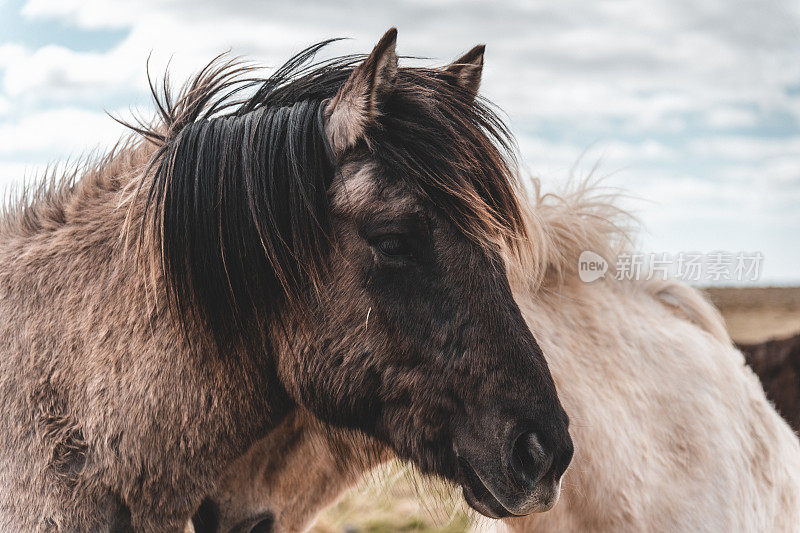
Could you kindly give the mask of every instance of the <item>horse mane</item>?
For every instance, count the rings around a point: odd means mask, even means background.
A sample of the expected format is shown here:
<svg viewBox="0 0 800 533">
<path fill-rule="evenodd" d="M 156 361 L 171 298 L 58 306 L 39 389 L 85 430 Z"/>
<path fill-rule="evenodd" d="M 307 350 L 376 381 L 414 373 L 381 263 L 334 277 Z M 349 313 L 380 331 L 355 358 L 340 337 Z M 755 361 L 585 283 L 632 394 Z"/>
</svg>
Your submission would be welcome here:
<svg viewBox="0 0 800 533">
<path fill-rule="evenodd" d="M 534 294 L 538 291 L 555 292 L 568 280 L 578 280 L 578 260 L 581 253 L 587 250 L 597 253 L 613 265 L 620 254 L 631 251 L 635 242 L 638 223 L 634 216 L 619 206 L 620 194 L 604 187 L 590 177 L 578 182 L 573 181 L 560 193 L 542 193 L 540 180 L 530 178 L 531 189 L 520 188 L 529 238 L 521 254 L 521 262 L 509 262 L 509 276 L 512 281 Z M 702 329 L 723 344 L 731 342 L 721 314 L 699 291 L 675 279 L 664 280 L 655 278 L 637 286 L 678 316 Z M 611 283 L 618 281 L 614 276 L 608 275 L 604 278 Z"/>
<path fill-rule="evenodd" d="M 60 174 L 55 169 L 7 200 L 0 232 L 30 234 L 69 223 L 71 213 L 90 213 L 101 191 L 116 191 L 119 206 L 145 205 L 142 220 L 129 218 L 123 231 L 135 237 L 148 265 L 159 265 L 169 305 L 188 332 L 190 323 L 199 323 L 210 329 L 219 349 L 242 340 L 243 327 L 261 322 L 284 306 L 303 305 L 303 298 L 322 285 L 332 233 L 327 193 L 336 171 L 323 126 L 323 109 L 364 57 L 354 54 L 315 62 L 314 57 L 330 40 L 302 50 L 265 79 L 253 65 L 222 55 L 214 59 L 175 94 L 166 75 L 160 85 L 149 83 L 157 115 L 154 121 L 122 122 L 134 132 L 103 157 L 89 156 Z M 517 253 L 526 239 L 527 225 L 517 196 L 515 142 L 491 105 L 461 88 L 444 68 L 401 67 L 393 93 L 386 98 L 377 122 L 357 149 L 379 159 L 382 167 L 435 205 L 467 236 L 485 246 L 507 246 Z M 143 202 L 127 201 L 140 196 Z"/>
<path fill-rule="evenodd" d="M 327 195 L 336 167 L 325 133 L 323 115 L 325 107 L 364 56 L 352 55 L 314 62 L 314 55 L 332 41 L 324 41 L 301 51 L 266 79 L 255 77 L 255 67 L 221 55 L 210 63 L 173 98 L 167 76 L 159 90 L 150 84 L 159 117 L 151 126 L 141 121 L 128 126 L 156 147 L 141 190 L 147 198 L 140 234 L 140 249 L 156 250 L 171 307 L 183 323 L 198 320 L 210 329 L 219 348 L 242 339 L 243 326 L 262 322 L 285 307 L 300 305 L 322 285 L 333 235 Z M 400 67 L 395 88 L 384 103 L 377 125 L 369 129 L 359 149 L 380 160 L 381 167 L 439 207 L 467 236 L 488 247 L 507 242 L 513 250 L 525 236 L 525 225 L 515 192 L 514 144 L 506 127 L 489 105 L 464 91 L 444 69 Z"/>
<path fill-rule="evenodd" d="M 568 279 L 578 279 L 578 258 L 583 251 L 590 250 L 605 258 L 610 264 L 614 264 L 617 256 L 635 243 L 636 218 L 619 206 L 620 193 L 602 186 L 590 176 L 578 182 L 571 179 L 561 192 L 543 193 L 540 180 L 533 177 L 529 178 L 529 187 L 520 186 L 518 193 L 521 197 L 528 238 L 521 254 L 521 264 L 512 265 L 509 270 L 512 278 L 534 293 L 540 290 L 555 291 Z"/>
<path fill-rule="evenodd" d="M 153 149 L 149 146 L 145 146 L 133 135 L 128 135 L 117 142 L 105 153 L 91 152 L 72 160 L 51 163 L 37 174 L 28 177 L 19 184 L 13 184 L 5 190 L 0 207 L 0 235 L 31 235 L 44 231 L 55 229 L 67 223 L 71 215 L 77 213 L 101 191 L 117 190 L 129 182 L 133 174 L 139 173 L 142 166 L 146 164 Z"/>
</svg>

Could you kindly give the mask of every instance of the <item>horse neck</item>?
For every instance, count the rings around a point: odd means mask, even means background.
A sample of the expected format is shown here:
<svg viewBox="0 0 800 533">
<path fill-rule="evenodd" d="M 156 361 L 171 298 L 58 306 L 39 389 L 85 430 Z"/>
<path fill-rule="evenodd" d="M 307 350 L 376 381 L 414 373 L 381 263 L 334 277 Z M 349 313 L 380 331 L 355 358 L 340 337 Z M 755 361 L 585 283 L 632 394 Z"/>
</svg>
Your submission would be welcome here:
<svg viewBox="0 0 800 533">
<path fill-rule="evenodd" d="M 142 224 L 146 186 L 141 194 L 135 195 L 151 152 L 142 146 L 115 155 L 100 168 L 83 176 L 73 187 L 39 199 L 15 220 L 8 220 L 0 236 L 0 337 L 7 340 L 0 348 L 0 372 L 11 384 L 0 390 L 5 406 L 47 394 L 56 395 L 71 420 L 98 441 L 99 448 L 113 435 L 129 435 L 117 453 L 129 456 L 129 464 L 148 464 L 146 440 L 171 442 L 180 434 L 187 454 L 201 454 L 208 460 L 197 465 L 177 455 L 152 459 L 205 483 L 283 417 L 289 408 L 282 387 L 264 371 L 265 362 L 212 351 L 205 332 L 198 328 L 185 334 L 169 312 L 157 269 L 142 268 L 135 231 Z M 132 472 L 122 480 L 107 480 L 121 494 L 138 474 Z M 175 471 L 175 480 L 184 475 Z"/>
<path fill-rule="evenodd" d="M 168 321 L 156 320 L 146 328 L 145 323 L 165 314 L 160 304 L 153 277 L 146 274 L 138 262 L 136 230 L 143 213 L 143 201 L 135 194 L 151 150 L 141 145 L 122 149 L 103 159 L 72 184 L 56 184 L 47 191 L 36 194 L 29 204 L 6 216 L 0 238 L 0 255 L 3 267 L 0 274 L 8 290 L 3 299 L 25 298 L 30 307 L 37 308 L 46 316 L 57 315 L 59 311 L 72 311 L 57 318 L 90 339 L 97 331 L 88 329 L 99 327 L 105 335 L 114 335 L 113 330 L 121 324 L 102 320 L 127 315 L 122 324 L 165 335 Z M 69 319 L 75 315 L 82 316 L 83 322 Z"/>
<path fill-rule="evenodd" d="M 390 458 L 388 450 L 360 433 L 334 429 L 320 422 L 303 409 L 297 409 L 265 438 L 253 445 L 248 452 L 236 460 L 221 478 L 212 499 L 219 504 L 219 530 L 225 530 L 242 521 L 267 512 L 272 516 L 274 531 L 305 531 L 320 511 L 335 501 L 348 489 L 357 483 L 367 471 Z M 303 489 L 298 491 L 298 483 L 302 483 Z"/>
</svg>

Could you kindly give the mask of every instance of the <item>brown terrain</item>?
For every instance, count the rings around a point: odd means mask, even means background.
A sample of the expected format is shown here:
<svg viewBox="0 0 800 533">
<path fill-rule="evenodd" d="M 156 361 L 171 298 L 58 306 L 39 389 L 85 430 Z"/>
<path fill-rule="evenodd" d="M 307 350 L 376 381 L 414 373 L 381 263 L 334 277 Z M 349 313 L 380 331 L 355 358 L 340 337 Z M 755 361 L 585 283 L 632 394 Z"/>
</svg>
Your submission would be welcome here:
<svg viewBox="0 0 800 533">
<path fill-rule="evenodd" d="M 710 299 L 721 311 L 732 338 L 739 343 L 754 343 L 776 338 L 787 337 L 800 331 L 800 287 L 758 287 L 754 288 L 714 288 L 705 290 Z"/>
</svg>

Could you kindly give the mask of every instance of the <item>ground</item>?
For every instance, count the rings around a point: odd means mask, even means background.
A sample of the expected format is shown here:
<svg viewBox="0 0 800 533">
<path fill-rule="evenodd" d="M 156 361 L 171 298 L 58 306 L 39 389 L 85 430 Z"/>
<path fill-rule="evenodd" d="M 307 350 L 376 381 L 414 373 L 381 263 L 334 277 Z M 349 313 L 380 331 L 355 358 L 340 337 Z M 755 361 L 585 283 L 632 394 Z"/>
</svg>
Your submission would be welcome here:
<svg viewBox="0 0 800 533">
<path fill-rule="evenodd" d="M 469 530 L 470 516 L 457 491 L 433 482 L 422 482 L 407 469 L 397 464 L 391 464 L 378 472 L 345 495 L 343 499 L 322 515 L 312 531 L 319 533 L 385 533 L 397 531 L 453 533 Z M 732 337 L 735 341 L 746 343 L 760 342 L 771 338 L 788 336 L 800 331 L 800 287 L 772 287 L 768 288 L 716 288 L 707 290 L 709 298 L 720 308 Z"/>
<path fill-rule="evenodd" d="M 707 293 L 714 304 L 721 310 L 730 334 L 735 341 L 743 343 L 753 343 L 775 338 L 787 337 L 800 331 L 800 287 L 767 287 L 769 288 L 715 289 L 708 289 Z"/>
</svg>

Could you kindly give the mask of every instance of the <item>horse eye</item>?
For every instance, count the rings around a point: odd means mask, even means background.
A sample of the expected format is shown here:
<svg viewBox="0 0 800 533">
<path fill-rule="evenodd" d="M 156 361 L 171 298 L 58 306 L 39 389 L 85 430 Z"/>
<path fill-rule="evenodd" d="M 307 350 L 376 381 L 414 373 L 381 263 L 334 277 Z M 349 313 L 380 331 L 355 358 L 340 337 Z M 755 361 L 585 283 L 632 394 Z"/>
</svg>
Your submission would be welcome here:
<svg viewBox="0 0 800 533">
<path fill-rule="evenodd" d="M 410 256 L 412 251 L 406 239 L 399 235 L 389 235 L 380 238 L 376 244 L 381 253 L 387 256 L 392 257 Z"/>
</svg>

